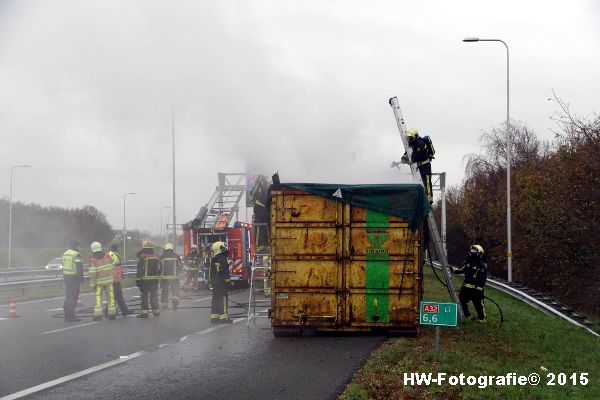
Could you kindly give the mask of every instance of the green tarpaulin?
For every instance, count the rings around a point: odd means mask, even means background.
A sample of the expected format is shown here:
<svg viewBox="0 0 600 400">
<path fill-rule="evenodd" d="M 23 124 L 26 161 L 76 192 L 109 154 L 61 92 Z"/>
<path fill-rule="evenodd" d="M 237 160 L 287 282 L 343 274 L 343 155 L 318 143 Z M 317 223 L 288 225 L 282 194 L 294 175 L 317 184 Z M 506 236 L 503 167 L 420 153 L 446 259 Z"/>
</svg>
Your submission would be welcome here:
<svg viewBox="0 0 600 400">
<path fill-rule="evenodd" d="M 400 217 L 408 220 L 411 231 L 416 231 L 423 220 L 429 213 L 431 209 L 423 186 L 419 184 L 375 184 L 353 185 L 304 183 L 282 183 L 281 186 L 302 190 L 314 194 L 346 203 Z"/>
</svg>

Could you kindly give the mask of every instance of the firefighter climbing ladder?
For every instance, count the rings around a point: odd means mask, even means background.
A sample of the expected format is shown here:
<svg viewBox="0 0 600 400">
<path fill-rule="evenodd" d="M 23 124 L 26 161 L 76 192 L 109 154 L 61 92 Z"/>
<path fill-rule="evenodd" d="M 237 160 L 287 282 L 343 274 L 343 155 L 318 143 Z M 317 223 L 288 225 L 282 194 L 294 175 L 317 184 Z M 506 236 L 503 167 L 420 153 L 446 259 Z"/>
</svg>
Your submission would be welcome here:
<svg viewBox="0 0 600 400">
<path fill-rule="evenodd" d="M 432 212 L 428 213 L 428 224 L 430 235 L 435 247 L 436 252 L 440 260 L 445 277 L 447 288 L 451 298 L 454 303 L 459 303 L 458 295 L 455 288 L 451 275 L 450 267 L 449 267 L 445 250 Z M 393 97 L 388 101 L 393 111 L 401 137 L 403 145 L 405 149 L 409 160 L 411 159 L 412 149 L 408 144 L 406 136 L 406 127 L 398 101 L 397 97 Z M 415 162 L 409 164 L 413 178 L 418 182 L 423 184 L 420 174 L 417 170 Z M 457 307 L 460 320 L 465 319 L 461 307 Z"/>
</svg>

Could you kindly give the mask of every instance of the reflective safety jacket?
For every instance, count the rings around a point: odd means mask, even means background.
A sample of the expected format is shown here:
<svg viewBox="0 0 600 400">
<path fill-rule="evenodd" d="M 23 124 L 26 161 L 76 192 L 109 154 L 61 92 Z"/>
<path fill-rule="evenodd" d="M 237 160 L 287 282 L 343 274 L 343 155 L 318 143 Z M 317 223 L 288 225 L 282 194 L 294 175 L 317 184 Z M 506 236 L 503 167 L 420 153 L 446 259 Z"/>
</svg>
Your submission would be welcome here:
<svg viewBox="0 0 600 400">
<path fill-rule="evenodd" d="M 187 258 L 188 268 L 190 270 L 198 270 L 199 267 L 201 263 L 201 257 L 198 253 L 198 252 L 193 251 L 188 254 Z"/>
<path fill-rule="evenodd" d="M 63 254 L 63 276 L 70 277 L 79 276 L 83 282 L 83 267 L 81 259 L 81 255 L 79 251 L 70 249 Z"/>
<path fill-rule="evenodd" d="M 161 262 L 160 258 L 155 255 L 153 249 L 144 249 L 138 254 L 137 273 L 136 275 L 138 280 L 158 280 L 161 273 Z"/>
<path fill-rule="evenodd" d="M 229 267 L 227 258 L 227 254 L 228 253 L 224 252 L 219 254 L 212 258 L 211 266 L 210 271 L 210 276 L 211 282 L 213 286 L 218 285 L 224 285 L 231 281 Z"/>
<path fill-rule="evenodd" d="M 162 279 L 177 279 L 177 275 L 182 269 L 182 262 L 180 256 L 172 250 L 165 250 L 160 259 L 161 259 L 162 267 L 160 277 Z"/>
<path fill-rule="evenodd" d="M 480 257 L 476 255 L 469 255 L 466 261 L 463 262 L 462 266 L 454 269 L 453 272 L 459 274 L 464 273 L 465 276 L 464 281 L 462 286 L 469 288 L 474 288 L 479 290 L 483 290 L 487 279 L 487 265 L 481 261 Z"/>
<path fill-rule="evenodd" d="M 112 285 L 113 281 L 113 262 L 111 257 L 108 253 L 100 252 L 95 252 L 90 259 L 89 274 L 91 287 Z"/>
<path fill-rule="evenodd" d="M 113 284 L 114 283 L 120 283 L 122 279 L 123 275 L 121 263 L 119 254 L 118 253 L 113 251 L 109 251 L 109 255 L 111 256 L 113 262 L 114 268 Z"/>
<path fill-rule="evenodd" d="M 416 162 L 418 166 L 426 164 L 431 162 L 431 158 L 429 155 L 427 142 L 426 144 L 422 137 L 416 137 L 412 142 L 411 146 L 412 150 L 411 161 Z"/>
</svg>

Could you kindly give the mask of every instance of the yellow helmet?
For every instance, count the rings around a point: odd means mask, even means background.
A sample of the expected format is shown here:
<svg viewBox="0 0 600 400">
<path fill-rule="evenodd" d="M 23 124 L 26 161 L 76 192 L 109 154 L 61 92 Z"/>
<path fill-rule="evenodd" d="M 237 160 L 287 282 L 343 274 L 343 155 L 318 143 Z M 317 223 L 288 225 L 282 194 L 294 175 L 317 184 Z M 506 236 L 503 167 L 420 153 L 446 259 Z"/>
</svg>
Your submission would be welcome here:
<svg viewBox="0 0 600 400">
<path fill-rule="evenodd" d="M 477 254 L 481 256 L 482 255 L 484 254 L 484 250 L 482 246 L 477 244 L 475 244 L 471 246 L 472 251 L 473 250 L 476 250 Z"/>
<path fill-rule="evenodd" d="M 142 246 L 144 248 L 152 248 L 154 247 L 152 242 L 149 240 L 147 239 L 143 241 Z"/>
<path fill-rule="evenodd" d="M 215 256 L 227 250 L 224 242 L 220 241 L 216 242 L 212 245 L 212 250 Z"/>
<path fill-rule="evenodd" d="M 169 243 L 166 243 L 164 247 L 165 250 L 173 250 L 174 246 L 173 248 L 173 244 Z"/>
<path fill-rule="evenodd" d="M 419 132 L 417 128 L 410 128 L 406 133 L 406 137 L 409 138 L 413 138 L 419 134 Z"/>
<path fill-rule="evenodd" d="M 98 242 L 93 242 L 90 247 L 91 251 L 93 252 L 97 252 L 102 251 L 102 247 L 100 243 Z"/>
</svg>

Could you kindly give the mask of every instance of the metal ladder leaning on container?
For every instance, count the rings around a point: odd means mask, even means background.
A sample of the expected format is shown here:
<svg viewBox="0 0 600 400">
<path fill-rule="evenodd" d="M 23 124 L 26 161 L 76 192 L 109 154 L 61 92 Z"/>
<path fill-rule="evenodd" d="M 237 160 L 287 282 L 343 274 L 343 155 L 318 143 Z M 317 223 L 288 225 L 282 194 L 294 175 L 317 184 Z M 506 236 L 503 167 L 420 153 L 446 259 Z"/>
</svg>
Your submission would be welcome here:
<svg viewBox="0 0 600 400">
<path fill-rule="evenodd" d="M 428 215 L 428 225 L 430 238 L 433 242 L 441 264 L 449 294 L 451 299 L 455 303 L 459 303 L 458 295 L 452 278 L 451 273 L 438 229 L 432 211 Z M 389 99 L 389 103 L 392 108 L 401 138 L 409 160 L 411 159 L 412 152 L 412 148 L 408 145 L 408 141 L 405 134 L 406 128 L 397 97 L 393 97 Z M 423 184 L 420 174 L 417 170 L 415 162 L 407 165 L 409 165 L 413 179 L 422 184 Z M 457 307 L 459 319 L 464 320 L 464 314 L 461 307 Z"/>
</svg>

